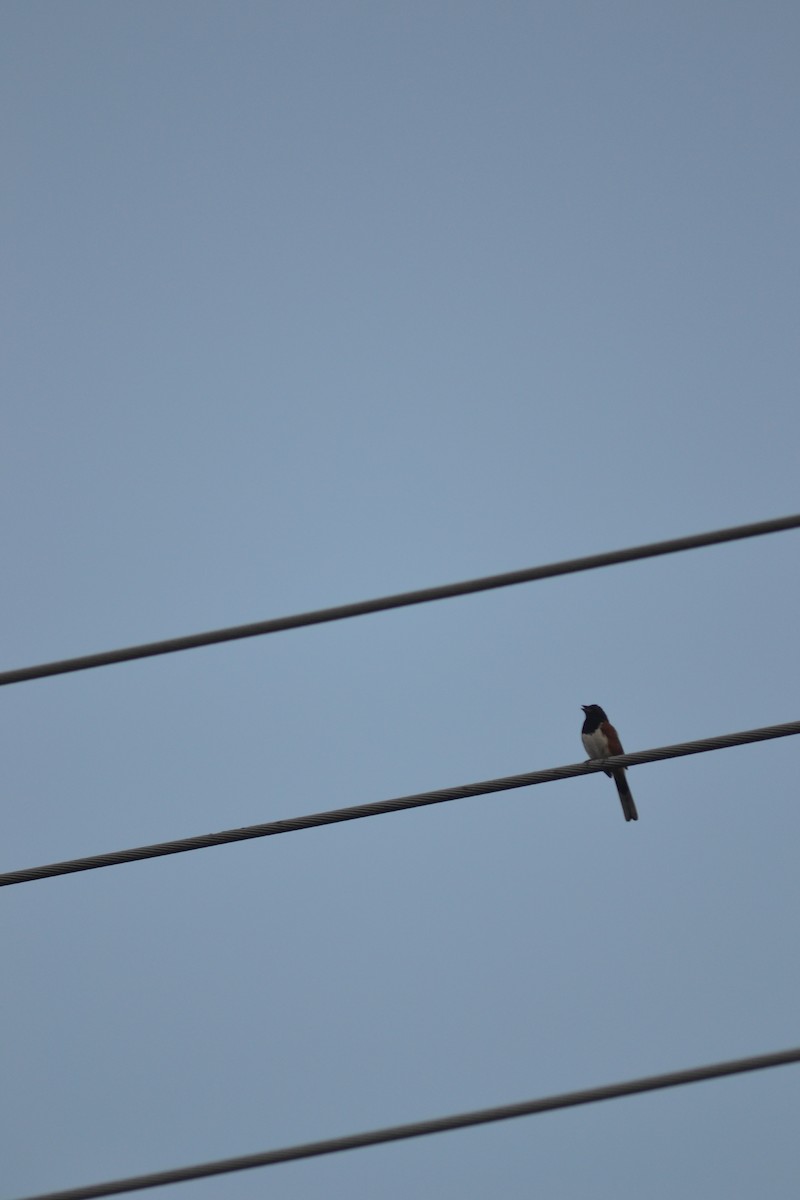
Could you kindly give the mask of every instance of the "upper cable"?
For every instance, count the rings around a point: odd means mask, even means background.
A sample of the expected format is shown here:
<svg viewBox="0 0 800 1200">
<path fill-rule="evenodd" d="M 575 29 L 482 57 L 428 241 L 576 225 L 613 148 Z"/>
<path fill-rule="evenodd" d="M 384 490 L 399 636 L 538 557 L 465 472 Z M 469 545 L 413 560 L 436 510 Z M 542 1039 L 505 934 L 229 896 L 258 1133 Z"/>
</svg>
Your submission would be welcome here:
<svg viewBox="0 0 800 1200">
<path fill-rule="evenodd" d="M 789 516 L 692 535 L 503 573 L 275 618 L 65 659 L 0 672 L 0 686 L 109 665 L 319 624 L 465 595 L 702 547 L 784 531 L 800 527 L 800 513 Z"/>
</svg>

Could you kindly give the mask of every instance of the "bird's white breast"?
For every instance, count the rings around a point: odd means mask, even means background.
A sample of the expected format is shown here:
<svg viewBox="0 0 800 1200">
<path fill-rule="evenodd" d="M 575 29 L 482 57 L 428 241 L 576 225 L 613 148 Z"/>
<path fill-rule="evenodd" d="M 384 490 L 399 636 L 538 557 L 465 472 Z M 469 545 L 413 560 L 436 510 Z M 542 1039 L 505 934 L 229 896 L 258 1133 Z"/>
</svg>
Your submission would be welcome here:
<svg viewBox="0 0 800 1200">
<path fill-rule="evenodd" d="M 604 735 L 599 728 L 591 734 L 582 733 L 582 738 L 583 744 L 589 758 L 594 759 L 600 759 L 608 757 L 609 751 L 607 741 Z"/>
</svg>

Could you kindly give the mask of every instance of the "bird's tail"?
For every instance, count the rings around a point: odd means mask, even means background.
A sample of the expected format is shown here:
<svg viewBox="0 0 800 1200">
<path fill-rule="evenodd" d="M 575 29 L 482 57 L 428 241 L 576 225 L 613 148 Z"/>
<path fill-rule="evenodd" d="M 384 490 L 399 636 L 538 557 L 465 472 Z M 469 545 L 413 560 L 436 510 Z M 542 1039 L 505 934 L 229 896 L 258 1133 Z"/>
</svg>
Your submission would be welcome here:
<svg viewBox="0 0 800 1200">
<path fill-rule="evenodd" d="M 626 821 L 638 820 L 638 813 L 629 787 L 624 769 L 620 769 L 614 772 L 614 778 L 622 806 L 623 811 Z"/>
</svg>

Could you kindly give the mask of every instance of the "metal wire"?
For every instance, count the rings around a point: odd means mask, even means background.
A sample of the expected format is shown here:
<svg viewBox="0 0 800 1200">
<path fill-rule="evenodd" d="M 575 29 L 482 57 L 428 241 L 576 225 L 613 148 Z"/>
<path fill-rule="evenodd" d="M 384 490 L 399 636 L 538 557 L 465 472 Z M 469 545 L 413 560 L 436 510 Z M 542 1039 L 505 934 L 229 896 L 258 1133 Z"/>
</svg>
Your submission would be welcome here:
<svg viewBox="0 0 800 1200">
<path fill-rule="evenodd" d="M 800 513 L 790 516 L 632 547 L 505 573 L 261 621 L 20 668 L 0 672 L 0 686 L 150 657 L 318 624 L 485 591 L 682 551 L 794 529 L 800 527 Z"/>
<path fill-rule="evenodd" d="M 800 734 L 800 720 L 789 723 L 760 728 L 611 757 L 602 761 L 584 762 L 421 793 L 207 834 L 12 871 L 0 875 L 0 887 L 201 849 L 231 843 L 318 827 L 398 811 L 567 779 L 619 766 L 632 766 Z"/>
<path fill-rule="evenodd" d="M 495 1107 L 400 1125 L 246 1155 L 27 1197 L 25 1200 L 92 1200 L 113 1195 L 331 1154 L 439 1133 L 654 1091 L 800 1062 L 800 1047 L 774 1053 L 727 1061 L 656 1075 Z"/>
</svg>

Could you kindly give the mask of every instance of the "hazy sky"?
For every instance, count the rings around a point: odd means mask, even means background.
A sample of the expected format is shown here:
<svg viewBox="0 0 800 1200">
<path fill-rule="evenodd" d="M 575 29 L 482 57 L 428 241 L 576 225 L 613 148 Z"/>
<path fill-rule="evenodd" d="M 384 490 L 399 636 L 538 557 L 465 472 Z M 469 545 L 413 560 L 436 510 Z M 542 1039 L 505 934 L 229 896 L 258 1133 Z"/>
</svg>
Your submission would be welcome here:
<svg viewBox="0 0 800 1200">
<path fill-rule="evenodd" d="M 0 9 L 3 139 L 2 668 L 260 619 L 798 511 L 800 9 L 793 2 L 323 2 L 7 0 Z M 797 741 L 787 740 L 632 769 L 639 824 L 625 824 L 612 783 L 603 775 L 2 890 L 0 1200 L 782 1048 L 799 1043 Z M 602 703 L 630 750 L 797 719 L 798 536 L 789 534 L 4 689 L 1 871 L 580 760 L 581 704 Z M 782 1070 L 151 1192 L 174 1200 L 575 1198 L 794 1197 L 800 1170 L 800 1068 Z"/>
</svg>

